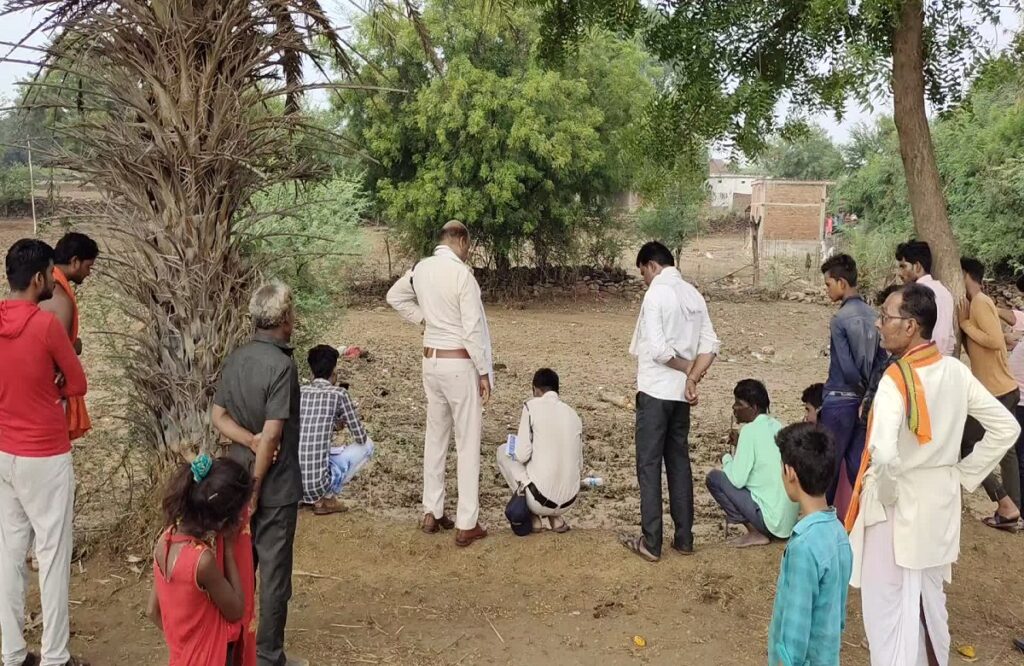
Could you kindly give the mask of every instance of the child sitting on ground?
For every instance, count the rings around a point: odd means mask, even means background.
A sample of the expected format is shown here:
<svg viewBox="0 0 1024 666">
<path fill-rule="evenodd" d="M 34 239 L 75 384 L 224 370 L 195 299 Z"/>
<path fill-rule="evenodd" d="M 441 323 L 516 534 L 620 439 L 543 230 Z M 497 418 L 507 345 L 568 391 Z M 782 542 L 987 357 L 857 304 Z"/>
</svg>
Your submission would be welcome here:
<svg viewBox="0 0 1024 666">
<path fill-rule="evenodd" d="M 845 627 L 847 594 L 852 568 L 852 553 L 847 534 L 834 509 L 829 508 L 825 495 L 834 476 L 835 452 L 831 436 L 823 430 L 809 424 L 801 423 L 785 427 L 777 436 L 783 467 L 783 480 L 789 497 L 800 505 L 801 520 L 796 524 L 782 560 L 769 634 L 769 662 L 770 666 L 810 664 L 825 666 L 840 664 L 841 637 Z"/>
<path fill-rule="evenodd" d="M 337 499 L 342 490 L 366 464 L 374 453 L 374 444 L 365 431 L 358 413 L 345 386 L 337 386 L 337 365 L 340 354 L 336 348 L 326 345 L 317 345 L 309 351 L 307 358 L 313 377 L 311 384 L 301 387 L 299 456 L 303 487 L 303 502 L 313 505 L 314 514 L 321 515 L 343 512 L 348 509 Z M 332 447 L 336 430 L 345 426 L 349 429 L 354 442 L 342 447 Z"/>
<path fill-rule="evenodd" d="M 164 634 L 170 653 L 169 666 L 224 666 L 228 661 L 229 645 L 240 640 L 242 628 L 240 622 L 245 611 L 246 585 L 253 586 L 255 581 L 242 579 L 234 553 L 234 534 L 241 526 L 243 512 L 252 495 L 253 481 L 249 472 L 237 462 L 224 458 L 214 460 L 202 453 L 190 464 L 183 464 L 171 479 L 162 502 L 167 526 L 154 548 L 154 584 L 149 603 L 149 616 Z M 210 544 L 216 536 L 223 536 L 223 572 Z"/>
</svg>

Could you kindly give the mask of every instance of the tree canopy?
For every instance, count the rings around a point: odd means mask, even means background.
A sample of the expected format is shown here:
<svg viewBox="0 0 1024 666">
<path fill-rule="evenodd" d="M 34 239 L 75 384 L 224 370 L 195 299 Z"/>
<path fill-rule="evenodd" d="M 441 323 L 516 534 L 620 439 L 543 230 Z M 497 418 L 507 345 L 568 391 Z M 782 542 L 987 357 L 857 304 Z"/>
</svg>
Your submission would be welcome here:
<svg viewBox="0 0 1024 666">
<path fill-rule="evenodd" d="M 439 226 L 452 217 L 462 219 L 500 265 L 521 258 L 528 245 L 534 260 L 543 265 L 550 253 L 575 242 L 574 231 L 585 218 L 605 217 L 614 196 L 636 185 L 653 190 L 664 173 L 648 162 L 638 146 L 641 112 L 655 96 L 655 83 L 660 71 L 634 41 L 619 39 L 603 31 L 580 43 L 581 57 L 554 69 L 538 59 L 538 11 L 521 7 L 499 20 L 481 13 L 475 0 L 441 0 L 426 7 L 422 20 L 443 60 L 443 77 L 421 48 L 415 27 L 407 23 L 393 24 L 384 32 L 377 21 L 367 19 L 360 27 L 359 49 L 369 57 L 361 78 L 376 85 L 408 91 L 349 91 L 335 99 L 353 137 L 378 163 L 367 172 L 367 188 L 378 196 L 379 213 L 403 232 L 411 248 L 427 250 Z"/>
<path fill-rule="evenodd" d="M 760 157 L 760 170 L 772 177 L 802 180 L 830 180 L 839 177 L 845 168 L 844 155 L 822 128 L 814 126 L 790 138 L 780 138 L 770 143 Z"/>
</svg>

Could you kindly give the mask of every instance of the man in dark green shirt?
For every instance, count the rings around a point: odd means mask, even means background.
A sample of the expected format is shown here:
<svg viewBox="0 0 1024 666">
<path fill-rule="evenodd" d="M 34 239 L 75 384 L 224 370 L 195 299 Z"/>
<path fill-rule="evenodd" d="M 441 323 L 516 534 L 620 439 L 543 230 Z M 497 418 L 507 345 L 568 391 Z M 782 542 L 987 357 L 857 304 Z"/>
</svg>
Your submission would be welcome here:
<svg viewBox="0 0 1024 666">
<path fill-rule="evenodd" d="M 307 661 L 286 658 L 284 651 L 284 633 L 292 587 L 293 548 L 298 504 L 303 494 L 298 454 L 300 390 L 297 371 L 289 344 L 294 325 L 293 298 L 289 288 L 279 284 L 268 284 L 256 291 L 250 303 L 250 313 L 256 330 L 252 340 L 236 350 L 225 361 L 214 399 L 213 422 L 218 431 L 232 442 L 228 456 L 248 467 L 255 478 L 254 509 L 250 523 L 255 560 L 260 577 L 259 625 L 257 637 L 258 666 L 309 666 Z"/>
</svg>

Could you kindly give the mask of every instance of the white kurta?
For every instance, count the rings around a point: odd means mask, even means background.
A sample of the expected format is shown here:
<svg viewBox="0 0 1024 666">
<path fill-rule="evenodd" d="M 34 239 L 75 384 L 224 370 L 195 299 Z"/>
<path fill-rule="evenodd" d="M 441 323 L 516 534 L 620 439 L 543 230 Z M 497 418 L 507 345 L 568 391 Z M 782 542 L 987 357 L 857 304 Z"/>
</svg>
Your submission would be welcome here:
<svg viewBox="0 0 1024 666">
<path fill-rule="evenodd" d="M 860 512 L 850 536 L 854 559 L 851 585 L 863 588 L 864 617 L 874 665 L 915 666 L 923 659 L 921 633 L 911 630 L 918 626 L 922 603 L 928 619 L 928 630 L 941 665 L 947 663 L 949 640 L 941 582 L 950 580 L 951 564 L 958 559 L 961 522 L 961 487 L 973 492 L 1015 442 L 1020 430 L 1015 418 L 980 384 L 960 361 L 945 356 L 935 363 L 918 369 L 931 424 L 932 441 L 922 446 L 908 426 L 905 401 L 894 381 L 887 376 L 882 379 L 874 403 L 869 443 L 872 461 L 863 481 Z M 975 417 L 987 431 L 970 456 L 960 460 L 960 444 L 967 415 Z"/>
</svg>

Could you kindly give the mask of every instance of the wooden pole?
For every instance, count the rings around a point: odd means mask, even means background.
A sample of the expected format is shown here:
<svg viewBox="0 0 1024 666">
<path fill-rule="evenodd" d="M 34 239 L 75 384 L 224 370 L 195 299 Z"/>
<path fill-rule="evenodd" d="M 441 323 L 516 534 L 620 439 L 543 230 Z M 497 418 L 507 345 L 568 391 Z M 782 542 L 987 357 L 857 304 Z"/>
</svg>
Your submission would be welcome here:
<svg viewBox="0 0 1024 666">
<path fill-rule="evenodd" d="M 752 254 L 753 280 L 753 286 L 756 288 L 760 286 L 760 267 L 759 244 L 759 222 L 753 217 L 749 217 L 749 225 L 751 234 Z"/>
<path fill-rule="evenodd" d="M 27 142 L 28 161 L 30 182 L 30 201 L 33 224 L 33 236 L 38 237 L 38 225 L 34 200 L 34 180 L 31 143 L 30 138 Z"/>
</svg>

